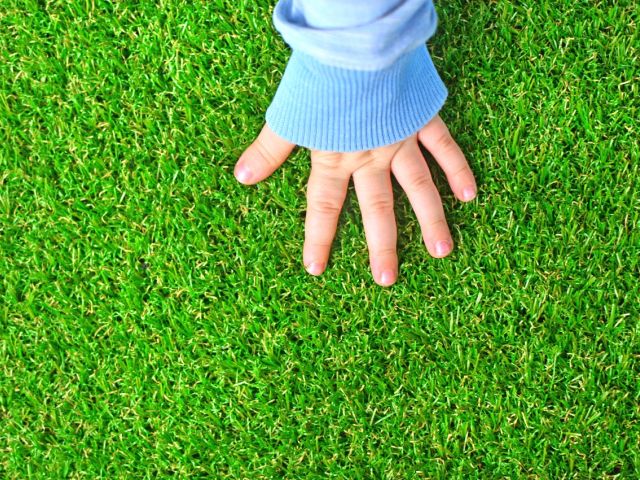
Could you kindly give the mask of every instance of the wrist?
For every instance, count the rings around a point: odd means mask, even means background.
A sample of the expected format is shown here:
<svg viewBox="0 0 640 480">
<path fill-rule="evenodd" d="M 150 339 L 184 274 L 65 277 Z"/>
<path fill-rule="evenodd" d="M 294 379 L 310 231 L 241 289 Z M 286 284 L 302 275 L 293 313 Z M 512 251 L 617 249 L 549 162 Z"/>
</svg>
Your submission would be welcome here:
<svg viewBox="0 0 640 480">
<path fill-rule="evenodd" d="M 434 66 L 424 44 L 401 57 L 389 67 L 374 71 L 352 70 L 327 65 L 306 54 L 297 51 L 293 52 L 275 96 L 266 114 L 266 121 L 274 132 L 291 143 L 317 150 L 345 152 L 371 149 L 397 142 L 413 134 L 432 119 L 442 107 L 447 95 L 447 91 Z"/>
</svg>

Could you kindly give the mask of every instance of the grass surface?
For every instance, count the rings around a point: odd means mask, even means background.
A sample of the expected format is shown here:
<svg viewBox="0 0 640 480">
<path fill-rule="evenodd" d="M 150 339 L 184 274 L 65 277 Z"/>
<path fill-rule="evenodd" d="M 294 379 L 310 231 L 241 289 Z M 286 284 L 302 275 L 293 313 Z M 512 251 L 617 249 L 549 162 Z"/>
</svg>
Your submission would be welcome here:
<svg viewBox="0 0 640 480">
<path fill-rule="evenodd" d="M 639 14 L 634 1 L 440 1 L 440 30 L 429 46 L 451 94 L 442 115 L 470 160 L 481 191 L 473 204 L 458 204 L 437 174 L 457 248 L 446 261 L 428 257 L 407 199 L 397 190 L 401 277 L 391 289 L 378 288 L 371 279 L 357 201 L 350 191 L 328 271 L 317 280 L 304 273 L 301 261 L 308 154 L 301 150 L 269 180 L 252 189 L 238 185 L 231 174 L 235 160 L 259 130 L 289 53 L 272 29 L 268 1 L 54 2 L 2 1 L 0 15 L 0 477 L 5 478 L 398 478 L 637 478 L 640 474 L 639 181 Z"/>
</svg>

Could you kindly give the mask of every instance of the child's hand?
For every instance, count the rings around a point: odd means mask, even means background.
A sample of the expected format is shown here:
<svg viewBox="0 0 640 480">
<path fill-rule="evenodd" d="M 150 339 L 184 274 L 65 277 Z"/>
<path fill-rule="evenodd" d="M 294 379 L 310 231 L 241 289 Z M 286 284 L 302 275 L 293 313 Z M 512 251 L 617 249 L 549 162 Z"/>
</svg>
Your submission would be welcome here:
<svg viewBox="0 0 640 480">
<path fill-rule="evenodd" d="M 326 267 L 340 212 L 346 195 L 349 181 L 352 175 L 362 214 L 369 252 L 371 269 L 376 283 L 387 287 L 397 280 L 398 264 L 396 249 L 397 234 L 393 206 L 391 172 L 405 191 L 417 216 L 428 251 L 433 257 L 444 257 L 451 252 L 453 245 L 440 197 L 418 145 L 418 140 L 430 152 L 444 171 L 455 196 L 462 201 L 472 200 L 477 194 L 474 177 L 463 154 L 440 117 L 436 116 L 416 134 L 398 143 L 370 150 L 351 153 L 337 153 L 311 150 L 312 166 L 308 184 L 303 262 L 310 274 L 320 275 Z M 295 146 L 277 136 L 266 124 L 258 137 L 241 156 L 235 167 L 235 176 L 242 184 L 254 184 L 271 175 L 287 158 Z"/>
</svg>

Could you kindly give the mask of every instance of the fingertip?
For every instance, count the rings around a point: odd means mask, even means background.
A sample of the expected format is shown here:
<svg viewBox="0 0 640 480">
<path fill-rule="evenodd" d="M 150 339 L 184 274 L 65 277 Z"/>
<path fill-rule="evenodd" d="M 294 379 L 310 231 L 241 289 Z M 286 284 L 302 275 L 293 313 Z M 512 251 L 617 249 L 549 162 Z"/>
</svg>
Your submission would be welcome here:
<svg viewBox="0 0 640 480">
<path fill-rule="evenodd" d="M 385 269 L 385 270 L 381 272 L 376 281 L 377 284 L 384 287 L 388 287 L 392 285 L 396 282 L 397 278 L 397 274 L 393 270 L 389 269 Z"/>
<path fill-rule="evenodd" d="M 305 267 L 308 273 L 314 276 L 318 276 L 322 274 L 325 270 L 327 265 L 323 262 L 319 262 L 315 261 L 305 266 Z"/>
<path fill-rule="evenodd" d="M 236 165 L 234 171 L 234 175 L 237 180 L 241 183 L 246 185 L 250 185 L 253 175 L 252 171 L 240 160 Z"/>
<path fill-rule="evenodd" d="M 388 287 L 392 285 L 397 281 L 398 275 L 398 264 L 397 259 L 393 258 L 380 259 L 376 257 L 370 265 L 371 273 L 376 284 L 382 287 Z"/>
<path fill-rule="evenodd" d="M 435 258 L 443 258 L 447 256 L 452 252 L 453 248 L 453 242 L 449 240 L 438 240 L 433 246 L 433 247 L 429 249 L 430 254 Z"/>
<path fill-rule="evenodd" d="M 476 198 L 477 194 L 477 189 L 473 186 L 467 186 L 462 190 L 462 194 L 460 195 L 459 199 L 464 202 L 468 202 L 473 200 Z"/>
</svg>

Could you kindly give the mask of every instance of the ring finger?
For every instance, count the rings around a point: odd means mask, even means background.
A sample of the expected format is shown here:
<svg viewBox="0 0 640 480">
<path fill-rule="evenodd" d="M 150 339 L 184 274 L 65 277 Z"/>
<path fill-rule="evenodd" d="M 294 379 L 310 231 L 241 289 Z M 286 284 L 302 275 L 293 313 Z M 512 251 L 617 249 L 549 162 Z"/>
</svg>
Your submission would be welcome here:
<svg viewBox="0 0 640 480">
<path fill-rule="evenodd" d="M 425 244 L 430 254 L 438 258 L 448 255 L 453 247 L 453 241 L 447 223 L 440 196 L 434 183 L 426 161 L 422 155 L 416 142 L 406 142 L 400 150 L 396 153 L 391 166 L 393 174 L 407 195 L 410 202 L 420 224 Z"/>
</svg>

